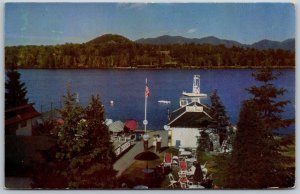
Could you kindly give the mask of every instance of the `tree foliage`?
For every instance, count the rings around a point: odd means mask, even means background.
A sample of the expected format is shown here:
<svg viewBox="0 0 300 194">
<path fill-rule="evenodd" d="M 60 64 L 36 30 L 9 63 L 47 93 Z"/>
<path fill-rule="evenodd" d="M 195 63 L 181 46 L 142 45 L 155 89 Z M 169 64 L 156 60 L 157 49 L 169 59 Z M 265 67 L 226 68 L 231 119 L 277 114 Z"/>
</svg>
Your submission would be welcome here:
<svg viewBox="0 0 300 194">
<path fill-rule="evenodd" d="M 229 175 L 226 182 L 226 186 L 230 188 L 252 188 L 252 189 L 265 187 L 264 182 L 265 174 L 264 168 L 268 163 L 262 152 L 266 146 L 266 142 L 263 137 L 264 135 L 264 131 L 262 128 L 262 121 L 260 117 L 259 113 L 256 109 L 252 101 L 244 101 L 239 116 L 239 120 L 237 126 L 238 129 L 236 135 L 236 139 L 234 143 L 231 161 L 228 170 Z"/>
<path fill-rule="evenodd" d="M 85 174 L 87 180 L 87 184 L 82 185 L 82 187 L 89 188 L 113 188 L 117 186 L 116 177 L 116 172 L 113 168 L 113 164 L 115 160 L 115 155 L 113 151 L 112 143 L 110 141 L 110 136 L 109 131 L 107 127 L 104 122 L 105 119 L 104 114 L 104 107 L 100 101 L 99 96 L 92 96 L 91 100 L 85 111 L 86 111 L 87 127 L 88 127 L 90 139 L 87 148 L 89 151 L 88 155 L 86 156 L 88 160 L 85 165 L 90 166 L 94 165 L 93 169 L 86 169 Z"/>
<path fill-rule="evenodd" d="M 253 86 L 247 89 L 250 94 L 254 96 L 252 99 L 257 109 L 261 114 L 263 122 L 264 128 L 266 131 L 267 135 L 272 136 L 274 131 L 280 128 L 286 128 L 294 122 L 294 119 L 283 119 L 281 115 L 284 111 L 284 107 L 290 102 L 286 100 L 277 101 L 278 97 L 282 96 L 287 90 L 283 88 L 276 88 L 271 82 L 277 79 L 280 73 L 275 73 L 269 68 L 265 68 L 260 70 L 253 74 L 254 78 L 262 83 L 261 85 L 257 86 Z"/>
<path fill-rule="evenodd" d="M 204 130 L 200 132 L 200 135 L 198 139 L 197 154 L 198 157 L 201 157 L 203 154 L 205 152 L 209 150 L 210 150 L 210 142 L 211 144 L 209 136 Z"/>
<path fill-rule="evenodd" d="M 219 139 L 220 146 L 224 140 L 227 139 L 227 128 L 230 126 L 229 119 L 226 113 L 225 108 L 223 104 L 220 99 L 220 98 L 217 94 L 217 90 L 214 90 L 212 93 L 211 97 L 210 95 L 211 103 L 211 112 L 210 112 L 213 119 L 213 125 L 212 123 L 210 127 L 216 129 L 218 133 L 220 138 Z"/>
<path fill-rule="evenodd" d="M 77 44 L 67 43 L 63 45 L 47 46 L 17 46 L 5 47 L 5 62 L 6 66 L 17 63 L 19 68 L 107 68 L 221 68 L 225 67 L 238 68 L 242 67 L 246 68 L 251 67 L 255 68 L 269 66 L 286 68 L 287 67 L 295 67 L 295 53 L 279 49 L 277 50 L 264 50 L 262 51 L 251 48 L 241 48 L 237 47 L 227 48 L 223 45 L 214 46 L 206 44 L 203 45 L 197 44 L 154 45 L 140 44 L 116 37 L 104 36 L 100 40 L 96 39 L 89 43 Z"/>
<path fill-rule="evenodd" d="M 104 109 L 98 97 L 92 96 L 90 104 L 86 108 L 82 108 L 76 101 L 76 95 L 68 90 L 66 96 L 64 96 L 64 105 L 60 112 L 60 114 L 64 121 L 64 123 L 56 127 L 53 132 L 57 138 L 56 163 L 56 172 L 66 179 L 67 187 L 72 188 L 112 188 L 116 186 L 116 173 L 112 166 L 115 159 L 111 142 L 109 142 L 109 135 L 108 130 L 104 122 Z"/>
<path fill-rule="evenodd" d="M 227 180 L 228 180 L 228 168 L 230 155 L 227 153 L 221 153 L 217 155 L 215 155 L 213 156 L 213 160 L 212 167 L 210 173 L 211 175 L 212 173 L 213 183 L 213 184 L 221 188 L 224 188 L 225 185 Z"/>
<path fill-rule="evenodd" d="M 277 101 L 278 97 L 284 94 L 286 90 L 282 88 L 277 88 L 270 82 L 276 79 L 279 74 L 274 74 L 271 69 L 262 69 L 253 74 L 253 75 L 256 80 L 261 82 L 262 84 L 248 88 L 249 93 L 253 95 L 253 98 L 244 102 L 240 114 L 237 133 L 229 169 L 229 176 L 227 186 L 231 188 L 256 188 L 279 187 L 284 187 L 293 186 L 289 184 L 290 175 L 286 165 L 293 161 L 290 157 L 283 155 L 284 151 L 280 139 L 274 136 L 274 133 L 277 129 L 286 127 L 293 123 L 293 119 L 283 119 L 281 115 L 284 107 L 289 101 Z"/>
<path fill-rule="evenodd" d="M 14 66 L 12 65 L 9 70 L 6 71 L 7 80 L 5 84 L 5 109 L 7 109 L 15 107 L 22 105 L 24 105 L 28 103 L 28 99 L 26 98 L 27 90 L 25 85 L 20 79 L 20 73 L 16 70 Z"/>
</svg>

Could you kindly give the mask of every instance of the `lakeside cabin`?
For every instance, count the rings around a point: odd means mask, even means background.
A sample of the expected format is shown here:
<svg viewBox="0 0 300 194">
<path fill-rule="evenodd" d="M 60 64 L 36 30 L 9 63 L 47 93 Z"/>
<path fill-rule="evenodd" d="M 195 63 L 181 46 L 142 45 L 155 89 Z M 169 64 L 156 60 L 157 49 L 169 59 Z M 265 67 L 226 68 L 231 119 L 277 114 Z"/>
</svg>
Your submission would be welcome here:
<svg viewBox="0 0 300 194">
<path fill-rule="evenodd" d="M 170 122 L 167 124 L 169 133 L 169 146 L 173 146 L 179 149 L 180 147 L 189 148 L 196 148 L 198 144 L 197 140 L 200 136 L 200 131 L 205 130 L 208 134 L 213 134 L 214 129 L 209 129 L 209 126 L 212 122 L 212 118 L 209 114 L 209 107 L 199 102 L 191 102 L 185 106 L 183 106 L 172 112 L 170 118 Z M 215 142 L 216 134 L 214 135 L 210 135 L 211 142 Z M 214 145 L 214 149 L 218 147 L 218 145 Z"/>
</svg>

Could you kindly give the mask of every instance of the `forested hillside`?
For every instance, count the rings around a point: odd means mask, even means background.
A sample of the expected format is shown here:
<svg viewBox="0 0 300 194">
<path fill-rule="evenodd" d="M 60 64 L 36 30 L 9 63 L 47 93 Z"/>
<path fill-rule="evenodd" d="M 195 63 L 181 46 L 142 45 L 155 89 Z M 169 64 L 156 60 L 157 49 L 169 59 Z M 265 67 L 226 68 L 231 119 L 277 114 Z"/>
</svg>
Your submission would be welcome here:
<svg viewBox="0 0 300 194">
<path fill-rule="evenodd" d="M 269 66 L 281 68 L 295 68 L 295 53 L 290 51 L 279 49 L 259 50 L 252 48 L 246 48 L 234 47 L 228 48 L 223 45 L 193 44 L 195 43 L 187 44 L 157 45 L 141 44 L 133 42 L 121 36 L 116 36 L 106 35 L 82 44 L 75 44 L 67 43 L 63 45 L 47 46 L 15 46 L 5 47 L 5 63 L 6 67 L 15 63 L 20 68 L 115 68 L 208 68 L 253 68 L 265 66 Z"/>
</svg>

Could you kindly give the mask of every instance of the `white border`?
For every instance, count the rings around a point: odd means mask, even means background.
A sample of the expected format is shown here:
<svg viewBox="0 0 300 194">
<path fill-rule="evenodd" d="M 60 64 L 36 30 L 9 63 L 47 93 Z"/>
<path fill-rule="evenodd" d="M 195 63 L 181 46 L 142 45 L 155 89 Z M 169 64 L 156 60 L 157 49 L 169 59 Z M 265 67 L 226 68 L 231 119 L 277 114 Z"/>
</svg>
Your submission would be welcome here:
<svg viewBox="0 0 300 194">
<path fill-rule="evenodd" d="M 300 72 L 299 68 L 296 68 L 296 96 L 295 100 L 296 106 L 296 164 L 296 188 L 289 190 L 202 190 L 204 191 L 197 190 L 193 191 L 161 190 L 141 191 L 135 190 L 8 190 L 4 188 L 4 91 L 5 93 L 4 86 L 4 3 L 7 2 L 87 2 L 83 0 L 66 0 L 62 1 L 52 0 L 0 0 L 0 46 L 0 71 L 1 77 L 0 98 L 1 102 L 0 107 L 1 107 L 0 116 L 1 120 L 0 121 L 2 132 L 0 136 L 2 137 L 0 152 L 0 164 L 1 166 L 0 183 L 2 187 L 0 185 L 0 192 L 8 193 L 18 193 L 22 192 L 31 193 L 46 193 L 50 192 L 59 193 L 69 193 L 73 192 L 88 193 L 116 193 L 125 194 L 134 192 L 135 193 L 170 193 L 175 194 L 184 192 L 185 193 L 197 193 L 201 192 L 214 193 L 234 193 L 232 194 L 241 193 L 300 193 L 299 178 L 299 151 L 298 147 L 299 143 L 299 134 L 297 131 L 298 127 L 299 115 L 298 111 L 299 109 L 298 99 L 300 99 L 299 92 L 299 80 Z M 297 22 L 300 15 L 299 12 L 299 1 L 297 0 L 253 0 L 215 0 L 211 1 L 205 0 L 185 0 L 187 1 L 179 0 L 152 0 L 150 1 L 138 0 L 88 0 L 88 2 L 129 2 L 164 3 L 176 3 L 199 2 L 205 2 L 210 3 L 217 2 L 224 3 L 228 2 L 235 3 L 243 3 L 250 2 L 248 3 L 261 2 L 277 2 L 294 3 L 296 10 L 296 22 L 295 26 L 296 32 L 296 67 L 299 67 L 299 52 L 297 52 L 299 48 L 299 26 Z"/>
</svg>

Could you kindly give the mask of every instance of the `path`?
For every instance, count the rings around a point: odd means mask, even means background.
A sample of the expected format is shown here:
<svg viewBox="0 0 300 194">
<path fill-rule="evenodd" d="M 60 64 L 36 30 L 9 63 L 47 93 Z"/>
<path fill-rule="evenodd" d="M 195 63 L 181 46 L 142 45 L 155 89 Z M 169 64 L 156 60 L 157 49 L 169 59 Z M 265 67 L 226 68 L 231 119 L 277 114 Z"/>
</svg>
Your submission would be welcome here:
<svg viewBox="0 0 300 194">
<path fill-rule="evenodd" d="M 135 160 L 134 157 L 138 154 L 142 152 L 143 152 L 143 141 L 141 140 L 142 141 L 137 141 L 135 145 L 126 153 L 119 159 L 114 163 L 114 169 L 118 171 L 117 177 L 121 175 Z M 164 130 L 158 130 L 156 131 L 149 131 L 148 133 L 150 137 L 148 147 L 151 147 L 153 142 L 153 136 L 157 134 L 159 134 L 162 138 L 162 143 L 161 147 L 167 147 L 168 145 L 168 132 Z"/>
</svg>

